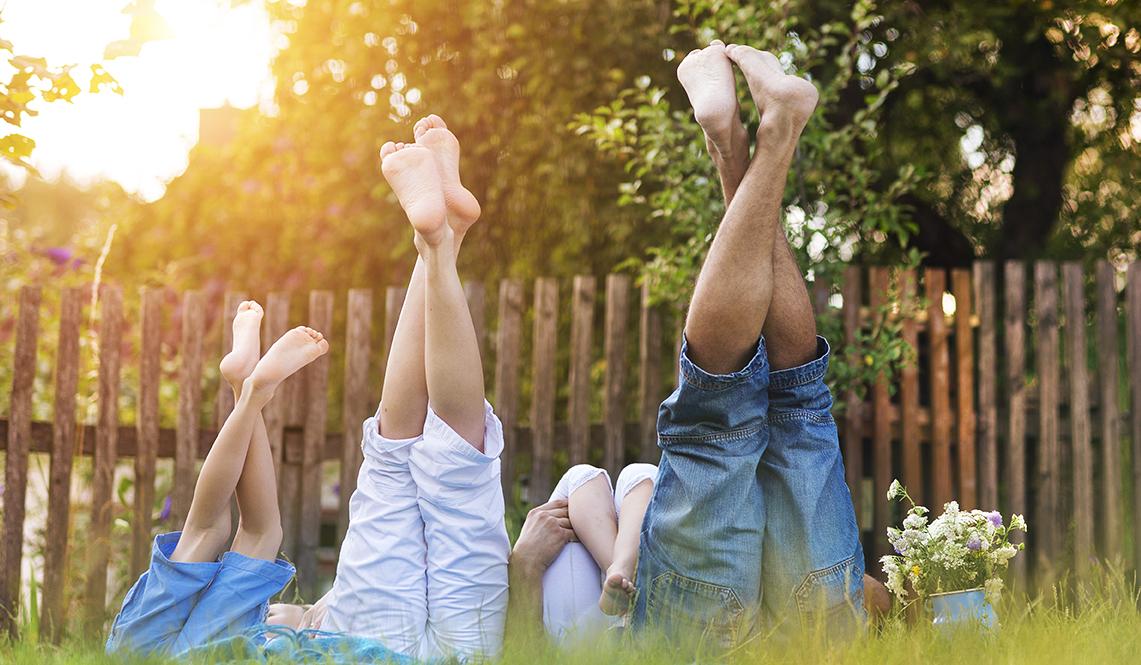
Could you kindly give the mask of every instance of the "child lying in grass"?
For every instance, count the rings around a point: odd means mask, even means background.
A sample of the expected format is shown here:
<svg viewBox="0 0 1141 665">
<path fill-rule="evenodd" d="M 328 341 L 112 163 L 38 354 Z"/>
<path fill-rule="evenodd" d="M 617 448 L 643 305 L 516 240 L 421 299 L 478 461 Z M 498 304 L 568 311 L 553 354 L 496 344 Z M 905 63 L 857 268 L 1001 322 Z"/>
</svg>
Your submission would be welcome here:
<svg viewBox="0 0 1141 665">
<path fill-rule="evenodd" d="M 268 603 L 295 575 L 293 566 L 277 557 L 282 537 L 274 465 L 261 412 L 281 382 L 328 351 L 328 343 L 319 332 L 302 326 L 289 331 L 259 360 L 259 332 L 263 311 L 255 301 L 241 303 L 233 322 L 234 348 L 220 363 L 221 374 L 235 392 L 236 403 L 204 461 L 183 530 L 157 536 L 149 568 L 128 592 L 105 645 L 108 652 L 125 651 L 177 655 L 216 640 L 234 636 L 263 621 Z M 236 534 L 227 549 L 231 531 L 230 498 L 236 494 L 240 516 Z"/>
</svg>

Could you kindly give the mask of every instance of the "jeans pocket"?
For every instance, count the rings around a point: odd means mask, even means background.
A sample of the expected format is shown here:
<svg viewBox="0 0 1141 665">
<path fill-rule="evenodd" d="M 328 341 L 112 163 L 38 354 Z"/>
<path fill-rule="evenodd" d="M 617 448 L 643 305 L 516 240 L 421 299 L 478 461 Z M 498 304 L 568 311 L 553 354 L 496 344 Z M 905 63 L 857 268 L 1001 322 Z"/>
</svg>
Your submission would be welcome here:
<svg viewBox="0 0 1141 665">
<path fill-rule="evenodd" d="M 795 596 L 798 610 L 801 620 L 809 625 L 821 623 L 838 627 L 845 618 L 855 619 L 863 614 L 862 581 L 862 573 L 858 564 L 856 553 L 844 560 L 831 566 L 810 572 L 796 589 Z"/>
<path fill-rule="evenodd" d="M 740 637 L 747 633 L 744 629 L 745 609 L 736 591 L 729 587 L 699 581 L 671 572 L 666 572 L 652 578 L 647 601 L 647 614 L 651 625 L 668 630 L 670 635 L 684 640 L 689 639 L 699 640 L 727 649 L 738 643 Z"/>
</svg>

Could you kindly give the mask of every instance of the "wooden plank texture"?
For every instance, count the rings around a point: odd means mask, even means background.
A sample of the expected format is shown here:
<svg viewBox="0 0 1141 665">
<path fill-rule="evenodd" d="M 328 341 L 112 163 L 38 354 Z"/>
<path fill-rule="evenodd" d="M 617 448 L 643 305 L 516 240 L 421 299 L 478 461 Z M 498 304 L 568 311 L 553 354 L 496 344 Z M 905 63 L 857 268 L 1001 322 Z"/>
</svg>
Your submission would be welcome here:
<svg viewBox="0 0 1141 665">
<path fill-rule="evenodd" d="M 319 545 L 321 514 L 321 489 L 323 452 L 326 436 L 328 414 L 329 354 L 325 354 L 302 370 L 305 376 L 305 397 L 304 444 L 300 478 L 299 517 L 297 542 L 298 546 L 295 560 L 298 586 L 304 598 L 318 598 L 317 549 Z M 333 340 L 333 318 L 334 296 L 331 291 L 312 291 L 309 296 L 308 325 Z"/>
<path fill-rule="evenodd" d="M 134 462 L 135 483 L 134 500 L 134 515 L 132 523 L 131 576 L 138 576 L 148 567 L 152 544 L 152 515 L 155 498 L 155 469 L 160 427 L 159 397 L 161 376 L 161 351 L 164 290 L 154 288 L 146 288 L 141 291 L 141 342 L 139 364 L 139 388 L 136 425 L 138 446 Z"/>
<path fill-rule="evenodd" d="M 925 271 L 925 292 L 927 300 L 928 328 L 928 340 L 930 348 L 930 382 L 932 429 L 931 433 L 932 469 L 931 473 L 932 481 L 931 501 L 937 512 L 946 503 L 953 499 L 951 448 L 951 432 L 952 418 L 949 389 L 950 381 L 950 365 L 947 328 L 943 306 L 943 295 L 946 289 L 946 275 L 944 269 L 930 268 Z"/>
<path fill-rule="evenodd" d="M 17 615 L 20 611 L 20 593 L 29 453 L 40 311 L 42 296 L 40 287 L 24 286 L 19 291 L 19 309 L 12 365 L 12 376 L 3 498 L 3 544 L 0 548 L 0 629 L 16 638 L 18 631 Z"/>
<path fill-rule="evenodd" d="M 604 444 L 604 466 L 610 473 L 616 479 L 625 462 L 625 443 L 624 428 L 627 404 L 625 387 L 627 374 L 627 358 L 626 353 L 630 303 L 631 281 L 628 275 L 610 274 L 606 281 L 606 301 L 604 355 L 606 366 L 604 386 L 603 417 L 605 435 Z"/>
<path fill-rule="evenodd" d="M 1059 420 L 1060 376 L 1057 265 L 1051 262 L 1038 261 L 1034 264 L 1036 328 L 1036 359 L 1038 382 L 1039 439 L 1037 453 L 1037 496 L 1034 521 L 1039 539 L 1036 547 L 1038 582 L 1047 582 L 1055 579 L 1061 553 L 1062 531 L 1065 525 L 1061 509 Z"/>
<path fill-rule="evenodd" d="M 591 376 L 596 280 L 591 276 L 576 276 L 573 281 L 572 292 L 572 320 L 571 324 L 568 405 L 567 420 L 571 437 L 568 454 L 571 466 L 589 462 L 591 391 Z"/>
<path fill-rule="evenodd" d="M 910 495 L 921 501 L 924 496 L 924 490 L 919 420 L 920 403 L 918 319 L 919 308 L 916 298 L 917 278 L 914 270 L 907 270 L 900 274 L 900 288 L 903 317 L 901 324 L 902 338 L 914 351 L 914 360 L 901 370 L 900 385 L 901 444 L 902 462 L 902 481 L 909 491 Z"/>
<path fill-rule="evenodd" d="M 1023 262 L 1009 261 L 1004 264 L 1004 336 L 1005 376 L 1008 408 L 1007 415 L 1007 456 L 1006 471 L 1008 478 L 1007 510 L 1011 513 L 1026 514 L 1028 506 L 1027 484 L 1026 423 L 1027 391 L 1025 373 L 1025 292 L 1026 270 Z M 1010 565 L 1011 580 L 1016 588 L 1026 591 L 1027 556 L 1013 558 Z M 1020 543 L 1024 538 L 1019 534 L 1012 538 Z"/>
<path fill-rule="evenodd" d="M 885 370 L 877 374 L 872 391 L 873 417 L 872 447 L 873 461 L 873 535 L 884 534 L 893 521 L 892 505 L 885 496 L 893 479 L 890 386 L 891 377 Z M 870 269 L 869 287 L 870 305 L 873 317 L 882 318 L 881 309 L 888 304 L 889 277 L 888 268 L 876 266 Z M 877 537 L 873 539 L 873 555 L 874 561 L 890 553 L 885 538 Z M 883 325 L 879 321 L 874 325 Z"/>
<path fill-rule="evenodd" d="M 657 446 L 657 419 L 660 403 L 665 398 L 662 382 L 662 318 L 660 309 L 651 305 L 650 288 L 645 284 L 641 287 L 639 354 L 640 453 L 639 458 L 642 462 L 658 463 L 660 456 L 660 452 Z"/>
<path fill-rule="evenodd" d="M 996 291 L 994 263 L 988 261 L 974 263 L 975 304 L 979 320 L 978 340 L 977 407 L 978 474 L 979 484 L 978 501 L 983 510 L 993 510 L 999 506 L 998 486 L 998 413 L 996 328 Z"/>
<path fill-rule="evenodd" d="M 195 449 L 200 425 L 202 392 L 203 339 L 205 314 L 204 299 L 200 292 L 190 291 L 183 295 L 181 318 L 181 367 L 179 381 L 178 440 L 174 464 L 174 474 L 171 517 L 174 529 L 181 529 L 188 512 L 195 482 Z"/>
<path fill-rule="evenodd" d="M 1108 559 L 1121 554 L 1123 537 L 1122 498 L 1126 494 L 1121 475 L 1121 444 L 1120 411 L 1118 399 L 1119 379 L 1118 307 L 1114 267 L 1107 261 L 1098 261 L 1096 272 L 1096 293 L 1097 374 L 1099 409 L 1098 431 L 1101 439 L 1100 523 L 1102 536 L 1102 555 Z"/>
<path fill-rule="evenodd" d="M 1135 572 L 1141 570 L 1141 489 L 1141 262 L 1135 262 L 1129 265 L 1127 276 L 1127 307 L 1126 314 L 1127 328 L 1127 355 L 1130 389 L 1130 430 L 1132 445 L 1133 519 L 1133 565 Z"/>
<path fill-rule="evenodd" d="M 80 359 L 79 348 L 84 290 L 73 286 L 62 292 L 55 372 L 55 389 L 51 438 L 47 519 L 45 539 L 52 546 L 45 548 L 41 605 L 41 636 L 49 642 L 59 643 L 66 621 L 66 588 L 71 501 L 70 496 L 73 459 L 76 448 L 76 408 Z"/>
<path fill-rule="evenodd" d="M 972 319 L 973 312 L 971 274 L 969 269 L 952 269 L 952 292 L 956 301 L 955 326 L 956 374 L 956 443 L 958 455 L 958 498 L 961 506 L 970 509 L 979 508 L 977 480 L 977 467 L 974 373 L 974 347 Z"/>
<path fill-rule="evenodd" d="M 348 526 L 349 512 L 349 501 L 356 488 L 357 477 L 362 460 L 361 444 L 362 424 L 370 415 L 371 408 L 376 399 L 369 385 L 369 374 L 371 359 L 371 339 L 373 308 L 373 292 L 369 289 L 351 289 L 348 293 L 346 321 L 345 364 L 342 394 L 342 422 L 343 444 L 339 481 L 338 544 L 342 542 Z"/>
<path fill-rule="evenodd" d="M 1089 408 L 1089 378 L 1087 361 L 1086 322 L 1084 302 L 1084 278 L 1081 264 L 1067 262 L 1063 267 L 1063 277 L 1065 312 L 1066 351 L 1069 357 L 1070 443 L 1072 450 L 1072 484 L 1074 515 L 1074 564 L 1079 578 L 1089 577 L 1094 550 L 1094 471 Z"/>
<path fill-rule="evenodd" d="M 524 289 L 521 280 L 506 279 L 500 281 L 496 341 L 496 352 L 494 386 L 495 407 L 504 429 L 504 450 L 501 456 L 501 473 L 504 495 L 508 502 L 512 501 L 516 472 L 516 458 L 519 450 L 516 433 L 518 422 L 519 386 L 522 346 L 522 319 L 524 307 Z"/>
<path fill-rule="evenodd" d="M 556 371 L 558 300 L 558 282 L 552 278 L 538 278 L 535 283 L 533 344 L 531 425 L 532 431 L 532 468 L 527 498 L 532 503 L 543 503 L 552 489 Z"/>
</svg>

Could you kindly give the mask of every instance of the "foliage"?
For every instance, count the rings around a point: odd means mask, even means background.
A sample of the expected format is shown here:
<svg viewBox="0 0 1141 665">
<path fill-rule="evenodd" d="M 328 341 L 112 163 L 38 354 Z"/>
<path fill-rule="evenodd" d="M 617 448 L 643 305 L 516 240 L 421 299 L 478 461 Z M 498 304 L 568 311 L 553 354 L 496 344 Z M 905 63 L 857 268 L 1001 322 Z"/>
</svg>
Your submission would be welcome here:
<svg viewBox="0 0 1141 665">
<path fill-rule="evenodd" d="M 943 514 L 928 523 L 929 510 L 925 506 L 916 505 L 899 481 L 895 479 L 888 490 L 888 500 L 905 500 L 911 504 L 901 529 L 888 527 L 887 536 L 897 554 L 881 557 L 888 589 L 901 600 L 906 600 L 912 591 L 920 601 L 935 593 L 958 591 L 983 587 L 988 601 L 997 605 L 1003 586 L 1003 575 L 1010 560 L 1025 547 L 1024 543 L 1012 544 L 1009 539 L 1012 532 L 1028 530 L 1023 515 L 1012 515 L 1009 525 L 1005 524 L 1002 515 L 996 511 L 986 512 L 979 510 L 962 511 L 954 500 L 945 504 Z"/>
<path fill-rule="evenodd" d="M 882 70 L 873 78 L 860 72 L 860 58 L 880 47 L 868 35 L 882 20 L 869 0 L 855 3 L 845 19 L 807 26 L 798 17 L 796 0 L 766 4 L 687 1 L 677 3 L 675 29 L 683 45 L 703 44 L 715 37 L 728 42 L 740 41 L 775 52 L 789 71 L 813 80 L 820 92 L 820 106 L 803 133 L 785 194 L 787 235 L 801 263 L 817 281 L 840 285 L 845 265 L 858 255 L 863 262 L 917 263 L 918 255 L 904 248 L 916 229 L 900 199 L 923 183 L 922 175 L 909 165 L 887 172 L 878 165 L 884 152 L 880 137 L 883 106 L 912 70 L 906 63 Z M 686 301 L 724 208 L 712 161 L 707 157 L 703 134 L 686 106 L 678 109 L 667 93 L 667 85 L 644 75 L 610 103 L 576 118 L 576 131 L 590 139 L 602 153 L 620 160 L 628 176 L 620 186 L 619 202 L 653 221 L 657 242 L 642 270 L 657 298 L 680 303 Z M 891 328 L 878 324 L 860 340 L 851 339 L 843 354 L 873 361 L 843 367 L 844 385 L 858 383 L 911 358 Z M 737 81 L 749 127 L 756 128 L 756 113 L 743 80 Z M 859 107 L 850 112 L 837 112 L 853 86 L 861 90 Z M 875 317 L 885 323 L 894 320 L 886 309 Z M 839 326 L 838 317 L 825 317 L 827 325 Z"/>
</svg>

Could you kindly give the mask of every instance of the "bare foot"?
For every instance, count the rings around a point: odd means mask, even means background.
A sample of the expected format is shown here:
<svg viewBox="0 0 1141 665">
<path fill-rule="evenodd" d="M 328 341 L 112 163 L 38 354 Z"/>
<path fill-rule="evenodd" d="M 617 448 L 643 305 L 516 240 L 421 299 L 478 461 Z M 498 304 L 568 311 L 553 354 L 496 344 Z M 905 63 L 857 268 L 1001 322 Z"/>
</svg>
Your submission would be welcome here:
<svg viewBox="0 0 1141 665">
<path fill-rule="evenodd" d="M 691 51 L 679 65 L 677 75 L 680 82 L 687 93 L 697 121 L 704 131 L 711 156 L 717 161 L 748 162 L 748 139 L 746 130 L 740 118 L 740 107 L 737 99 L 732 61 L 728 58 L 725 45 L 719 40 L 714 40 L 708 47 Z"/>
<path fill-rule="evenodd" d="M 797 138 L 814 110 L 818 99 L 818 92 L 812 83 L 804 79 L 784 73 L 778 59 L 770 53 L 758 50 L 749 46 L 732 44 L 726 47 L 727 57 L 739 66 L 745 77 L 760 117 L 759 137 L 763 134 L 772 134 L 784 138 Z"/>
<path fill-rule="evenodd" d="M 454 233 L 457 244 L 461 242 L 468 229 L 479 218 L 481 211 L 479 204 L 473 194 L 462 185 L 459 172 L 460 144 L 457 138 L 447 127 L 443 119 L 433 114 L 419 120 L 414 126 L 414 134 L 417 144 L 425 146 L 432 151 L 440 174 L 448 216 L 448 222 Z"/>
<path fill-rule="evenodd" d="M 396 194 L 418 236 L 430 246 L 437 246 L 447 237 L 453 235 L 447 225 L 447 209 L 441 180 L 433 152 L 423 145 L 387 142 L 380 149 L 383 174 Z"/>
<path fill-rule="evenodd" d="M 263 309 L 256 301 L 248 300 L 239 304 L 232 324 L 233 336 L 233 348 L 221 361 L 219 367 L 221 375 L 229 384 L 236 394 L 240 391 L 243 382 L 252 372 L 260 357 L 260 326 L 263 316 Z"/>
<path fill-rule="evenodd" d="M 258 361 L 246 384 L 255 393 L 267 400 L 281 382 L 328 351 L 329 346 L 322 334 L 310 328 L 301 326 L 287 332 L 273 344 L 262 359 Z"/>
<path fill-rule="evenodd" d="M 604 615 L 619 616 L 626 614 L 633 598 L 635 586 L 626 574 L 622 572 L 616 572 L 612 567 L 604 583 L 602 594 L 599 601 L 599 606 Z"/>
</svg>

